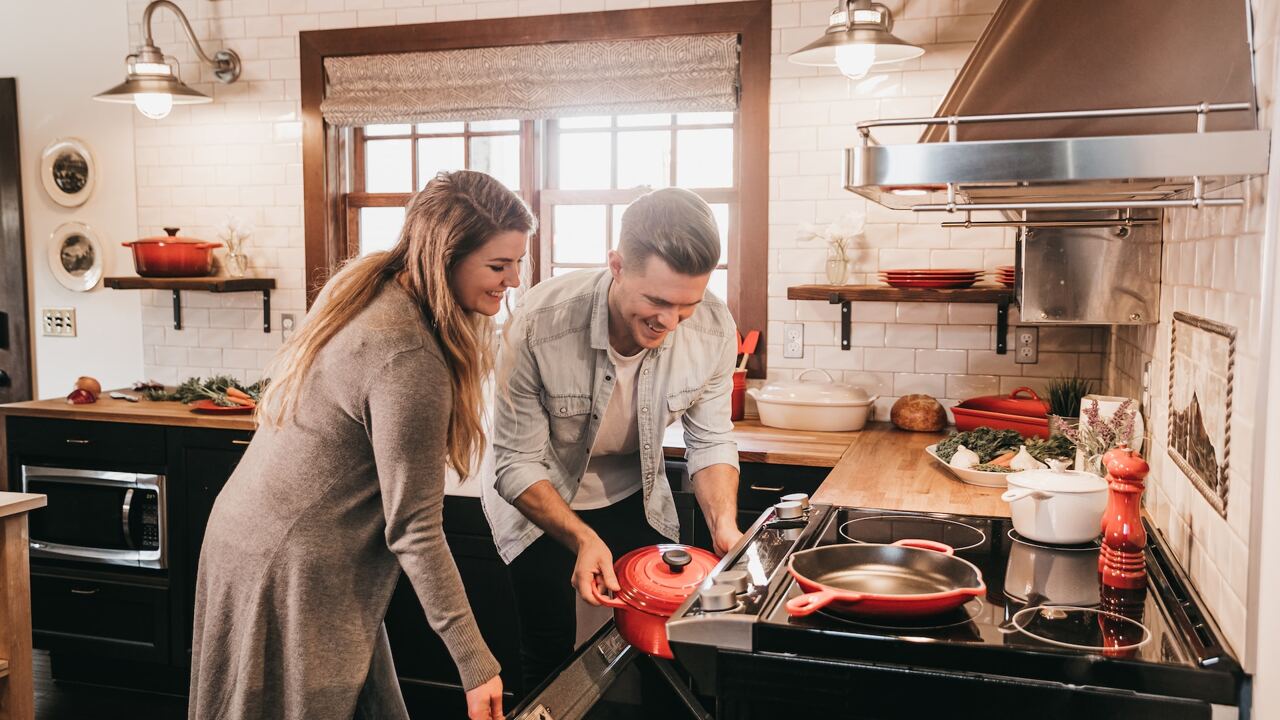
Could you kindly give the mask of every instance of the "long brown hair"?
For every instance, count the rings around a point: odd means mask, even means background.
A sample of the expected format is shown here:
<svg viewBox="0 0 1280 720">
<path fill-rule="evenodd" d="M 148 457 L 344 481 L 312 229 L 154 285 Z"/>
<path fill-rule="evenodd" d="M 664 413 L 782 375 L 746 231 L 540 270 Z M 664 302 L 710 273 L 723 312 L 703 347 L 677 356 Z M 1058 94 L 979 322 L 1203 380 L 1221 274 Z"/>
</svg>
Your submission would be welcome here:
<svg viewBox="0 0 1280 720">
<path fill-rule="evenodd" d="M 537 222 L 523 201 L 490 176 L 475 171 L 455 171 L 438 175 L 409 201 L 399 241 L 390 251 L 374 253 L 348 262 L 328 283 L 322 299 L 302 327 L 273 358 L 266 373 L 271 380 L 263 396 L 258 416 L 277 426 L 292 415 L 305 378 L 321 348 L 369 304 L 388 282 L 399 282 L 422 311 L 423 321 L 434 326 L 449 369 L 453 395 L 447 442 L 447 462 L 465 479 L 485 442 L 482 422 L 483 384 L 493 367 L 493 323 L 490 317 L 461 308 L 447 283 L 455 265 L 498 233 L 509 230 L 532 234 Z"/>
</svg>

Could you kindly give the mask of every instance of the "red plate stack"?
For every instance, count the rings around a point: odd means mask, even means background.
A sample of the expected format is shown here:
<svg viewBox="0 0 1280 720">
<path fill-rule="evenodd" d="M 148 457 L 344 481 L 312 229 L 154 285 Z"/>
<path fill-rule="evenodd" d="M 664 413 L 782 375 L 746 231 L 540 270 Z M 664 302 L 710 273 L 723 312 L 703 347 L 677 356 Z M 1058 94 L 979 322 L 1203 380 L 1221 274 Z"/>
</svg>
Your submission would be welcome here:
<svg viewBox="0 0 1280 720">
<path fill-rule="evenodd" d="M 880 279 L 891 286 L 901 288 L 927 288 L 938 289 L 967 288 L 976 283 L 983 274 L 983 270 L 959 269 L 900 269 L 880 271 Z"/>
<path fill-rule="evenodd" d="M 1015 267 L 1011 265 L 1001 265 L 996 268 L 996 280 L 1007 287 L 1015 287 Z"/>
</svg>

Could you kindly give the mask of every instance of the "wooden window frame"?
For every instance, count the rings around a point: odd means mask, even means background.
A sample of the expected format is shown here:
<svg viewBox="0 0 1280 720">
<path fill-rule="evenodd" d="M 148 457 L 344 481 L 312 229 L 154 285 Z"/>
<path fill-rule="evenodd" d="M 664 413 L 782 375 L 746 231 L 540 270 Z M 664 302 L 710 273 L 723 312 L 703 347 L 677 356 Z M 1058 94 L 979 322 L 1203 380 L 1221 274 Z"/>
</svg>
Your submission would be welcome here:
<svg viewBox="0 0 1280 720">
<path fill-rule="evenodd" d="M 351 159 L 352 130 L 328 126 L 320 111 L 325 85 L 324 59 L 334 57 L 565 42 L 620 40 L 694 34 L 737 33 L 741 40 L 740 73 L 741 89 L 737 133 L 738 183 L 737 232 L 729 237 L 728 303 L 740 328 L 767 330 L 767 271 L 769 158 L 768 134 L 772 21 L 771 0 L 739 2 L 379 27 L 308 31 L 299 33 L 303 154 L 305 265 L 308 307 L 331 272 L 348 255 L 344 240 L 347 211 L 341 197 L 351 189 L 341 187 L 342 170 Z M 749 365 L 749 377 L 764 377 L 767 342 L 761 342 Z M 536 173 L 534 153 L 539 137 L 521 138 L 526 152 L 521 173 Z M 534 189 L 531 206 L 539 207 L 540 199 Z"/>
</svg>

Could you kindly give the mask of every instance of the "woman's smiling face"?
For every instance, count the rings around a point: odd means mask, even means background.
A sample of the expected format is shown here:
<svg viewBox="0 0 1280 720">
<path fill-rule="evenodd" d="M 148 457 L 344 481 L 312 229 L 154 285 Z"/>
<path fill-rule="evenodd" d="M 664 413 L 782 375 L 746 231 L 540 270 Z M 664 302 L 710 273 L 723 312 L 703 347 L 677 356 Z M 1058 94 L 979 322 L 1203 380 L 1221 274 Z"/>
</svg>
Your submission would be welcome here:
<svg viewBox="0 0 1280 720">
<path fill-rule="evenodd" d="M 481 246 L 458 262 L 450 276 L 450 287 L 458 304 L 465 310 L 491 316 L 498 314 L 507 289 L 518 287 L 520 283 L 520 266 L 525 255 L 528 235 L 519 231 L 502 231 L 493 236 Z"/>
</svg>

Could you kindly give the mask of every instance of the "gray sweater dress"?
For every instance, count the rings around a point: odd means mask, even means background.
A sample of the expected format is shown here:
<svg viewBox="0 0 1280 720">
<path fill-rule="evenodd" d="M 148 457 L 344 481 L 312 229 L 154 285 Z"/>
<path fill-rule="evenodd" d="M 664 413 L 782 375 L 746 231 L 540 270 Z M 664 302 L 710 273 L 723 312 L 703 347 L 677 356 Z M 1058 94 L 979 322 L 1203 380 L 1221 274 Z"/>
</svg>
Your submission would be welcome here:
<svg viewBox="0 0 1280 720">
<path fill-rule="evenodd" d="M 390 284 L 319 352 L 300 393 L 292 421 L 278 428 L 262 424 L 213 508 L 201 553 L 196 595 L 189 715 L 194 720 L 263 718 L 309 720 L 406 717 L 382 623 L 401 569 L 411 581 L 431 625 L 449 648 L 467 690 L 498 674 L 499 666 L 479 634 L 442 529 L 446 433 L 451 404 L 449 374 L 438 341 L 407 293 L 394 283 Z"/>
</svg>

